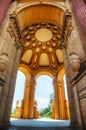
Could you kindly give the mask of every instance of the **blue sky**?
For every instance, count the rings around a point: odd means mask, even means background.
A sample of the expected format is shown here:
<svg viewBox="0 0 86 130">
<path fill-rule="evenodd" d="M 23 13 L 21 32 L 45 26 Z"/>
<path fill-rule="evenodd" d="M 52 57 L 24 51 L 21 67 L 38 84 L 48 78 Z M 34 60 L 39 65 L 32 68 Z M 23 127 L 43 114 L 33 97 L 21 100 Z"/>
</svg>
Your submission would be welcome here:
<svg viewBox="0 0 86 130">
<path fill-rule="evenodd" d="M 48 106 L 49 102 L 50 102 L 50 94 L 54 93 L 53 85 L 52 82 L 52 78 L 48 76 L 44 75 L 43 75 L 39 77 L 38 77 L 36 81 L 35 95 L 35 98 L 38 102 L 38 110 Z"/>
</svg>

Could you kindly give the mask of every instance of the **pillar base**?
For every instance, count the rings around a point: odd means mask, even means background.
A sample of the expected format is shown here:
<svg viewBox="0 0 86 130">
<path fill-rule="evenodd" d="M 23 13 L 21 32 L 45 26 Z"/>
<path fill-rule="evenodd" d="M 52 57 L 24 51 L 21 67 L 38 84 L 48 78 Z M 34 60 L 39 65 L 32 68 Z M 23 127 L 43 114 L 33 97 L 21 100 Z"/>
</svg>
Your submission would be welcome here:
<svg viewBox="0 0 86 130">
<path fill-rule="evenodd" d="M 0 122 L 0 126 L 10 126 L 11 125 L 10 121 L 8 122 Z"/>
<path fill-rule="evenodd" d="M 76 128 L 77 130 L 81 130 L 83 129 L 79 126 L 78 125 L 77 123 L 70 123 L 70 126 L 68 127 L 72 128 Z"/>
</svg>

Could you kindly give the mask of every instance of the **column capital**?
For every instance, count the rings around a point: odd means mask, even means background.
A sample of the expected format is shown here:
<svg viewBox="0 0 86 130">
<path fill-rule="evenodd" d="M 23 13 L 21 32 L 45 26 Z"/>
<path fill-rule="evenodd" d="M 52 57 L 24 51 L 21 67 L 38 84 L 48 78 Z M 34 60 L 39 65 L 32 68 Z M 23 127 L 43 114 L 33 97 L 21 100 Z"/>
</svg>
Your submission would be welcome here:
<svg viewBox="0 0 86 130">
<path fill-rule="evenodd" d="M 61 81 L 57 81 L 59 80 L 55 81 L 57 80 L 53 81 L 54 87 L 60 86 L 58 87 L 63 87 L 63 84 L 65 84 Z"/>
</svg>

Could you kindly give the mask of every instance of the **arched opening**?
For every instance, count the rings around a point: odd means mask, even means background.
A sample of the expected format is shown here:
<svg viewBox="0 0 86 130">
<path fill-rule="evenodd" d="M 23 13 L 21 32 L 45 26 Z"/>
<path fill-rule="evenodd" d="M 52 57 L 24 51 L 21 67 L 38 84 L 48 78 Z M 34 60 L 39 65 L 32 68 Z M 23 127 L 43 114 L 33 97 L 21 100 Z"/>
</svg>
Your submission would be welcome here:
<svg viewBox="0 0 86 130">
<path fill-rule="evenodd" d="M 42 118 L 46 117 L 47 118 L 51 118 L 51 110 L 52 112 L 51 108 L 52 110 L 51 106 L 52 102 L 54 99 L 54 93 L 53 84 L 53 80 L 50 76 L 46 75 L 39 75 L 41 76 L 37 77 L 36 81 L 35 92 L 35 99 L 34 99 L 37 103 L 38 118 Z"/>
<path fill-rule="evenodd" d="M 23 102 L 24 94 L 24 90 L 26 78 L 24 74 L 24 73 L 19 70 L 17 72 L 17 76 L 16 81 L 14 95 L 13 102 L 11 112 L 11 117 L 14 117 L 15 118 L 17 114 L 17 117 L 22 117 L 20 116 L 22 111 L 21 107 Z"/>
</svg>

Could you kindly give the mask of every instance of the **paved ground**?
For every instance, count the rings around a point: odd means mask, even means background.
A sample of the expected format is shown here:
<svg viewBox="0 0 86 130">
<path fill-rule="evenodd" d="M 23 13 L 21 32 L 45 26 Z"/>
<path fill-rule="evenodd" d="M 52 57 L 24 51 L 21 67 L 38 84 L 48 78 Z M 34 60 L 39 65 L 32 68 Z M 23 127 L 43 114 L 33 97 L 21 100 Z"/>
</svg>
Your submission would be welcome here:
<svg viewBox="0 0 86 130">
<path fill-rule="evenodd" d="M 80 130 L 77 128 L 70 128 L 69 126 L 70 122 L 68 121 L 66 121 L 62 120 L 64 121 L 58 120 L 59 121 L 55 120 L 46 119 L 38 120 L 23 120 L 15 119 L 17 120 L 11 119 L 11 125 L 9 126 L 4 126 L 0 127 L 0 130 Z"/>
<path fill-rule="evenodd" d="M 31 126 L 36 127 L 62 127 L 69 126 L 70 125 L 70 121 L 68 120 L 55 120 L 47 118 L 35 119 L 31 120 L 27 119 L 28 120 L 18 119 L 12 119 L 11 117 L 11 124 L 17 126 L 28 126 L 33 127 Z"/>
</svg>

